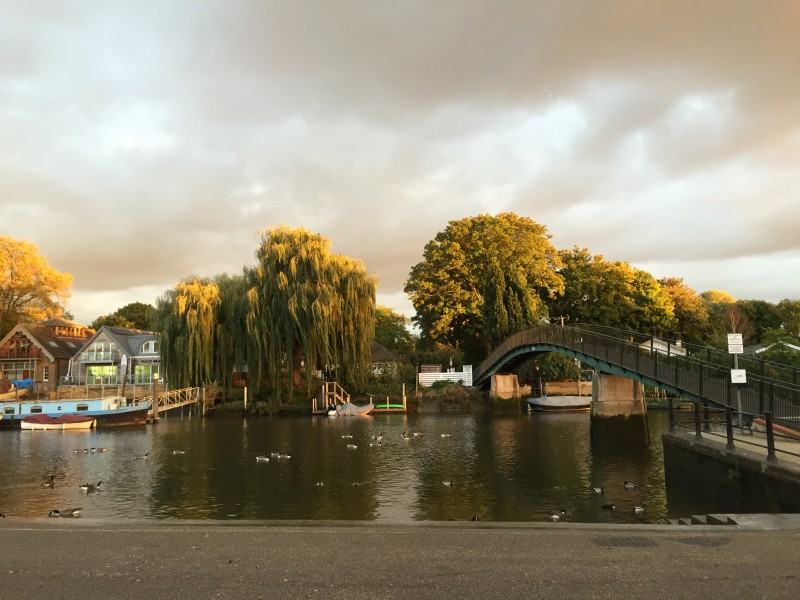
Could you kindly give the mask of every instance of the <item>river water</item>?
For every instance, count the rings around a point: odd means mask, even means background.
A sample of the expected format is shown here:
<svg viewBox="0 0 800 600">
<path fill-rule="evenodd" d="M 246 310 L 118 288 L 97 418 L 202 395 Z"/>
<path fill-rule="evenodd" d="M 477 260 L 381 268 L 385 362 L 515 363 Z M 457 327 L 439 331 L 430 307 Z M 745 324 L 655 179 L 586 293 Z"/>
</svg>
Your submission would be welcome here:
<svg viewBox="0 0 800 600">
<path fill-rule="evenodd" d="M 365 520 L 397 523 L 434 520 L 547 521 L 552 511 L 566 511 L 563 521 L 632 523 L 713 511 L 714 507 L 683 499 L 680 505 L 668 505 L 664 481 L 661 436 L 667 425 L 666 413 L 652 410 L 648 418 L 651 444 L 625 443 L 617 439 L 591 439 L 588 413 L 541 414 L 515 410 L 486 412 L 392 415 L 338 418 L 316 417 L 267 417 L 199 419 L 188 415 L 171 415 L 145 427 L 78 432 L 0 431 L 0 511 L 11 517 L 44 517 L 54 508 L 81 507 L 83 517 L 110 520 L 141 519 L 252 519 Z M 97 492 L 87 494 L 78 486 L 103 480 Z M 56 475 L 53 489 L 40 485 L 51 474 Z M 381 446 L 370 446 L 371 436 L 383 435 Z M 646 513 L 634 514 L 633 506 L 646 503 Z M 636 489 L 625 491 L 623 481 L 636 482 Z M 86 448 L 107 448 L 101 452 L 82 452 Z M 269 462 L 257 462 L 256 456 L 269 456 Z M 291 458 L 270 457 L 276 451 Z M 613 502 L 615 510 L 602 507 Z M 148 459 L 135 458 L 149 452 Z M 594 487 L 606 488 L 600 495 Z"/>
</svg>

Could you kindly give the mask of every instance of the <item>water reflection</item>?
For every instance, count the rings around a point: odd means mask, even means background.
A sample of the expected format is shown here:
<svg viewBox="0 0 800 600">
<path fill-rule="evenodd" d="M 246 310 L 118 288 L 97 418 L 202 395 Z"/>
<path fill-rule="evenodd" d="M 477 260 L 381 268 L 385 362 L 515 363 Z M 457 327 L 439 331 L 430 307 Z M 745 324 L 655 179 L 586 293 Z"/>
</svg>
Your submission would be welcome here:
<svg viewBox="0 0 800 600">
<path fill-rule="evenodd" d="M 0 510 L 10 516 L 43 517 L 53 508 L 83 507 L 83 517 L 107 519 L 332 519 L 404 522 L 424 520 L 545 521 L 551 511 L 565 509 L 567 522 L 623 522 L 652 521 L 668 516 L 660 435 L 667 425 L 664 413 L 651 413 L 649 420 L 653 444 L 621 443 L 618 435 L 592 435 L 588 413 L 539 414 L 514 411 L 510 414 L 486 413 L 420 415 L 382 415 L 364 418 L 234 418 L 201 420 L 171 415 L 153 427 L 85 432 L 0 431 Z M 91 494 L 79 490 L 80 483 L 103 480 L 102 489 Z M 56 478 L 55 488 L 44 488 L 40 483 L 52 473 Z M 634 515 L 633 505 L 647 503 L 646 515 Z M 101 453 L 74 451 L 102 446 L 108 451 Z M 624 490 L 623 481 L 636 481 L 637 489 Z M 371 437 L 381 435 L 382 446 L 370 446 Z M 616 511 L 603 510 L 602 504 L 614 502 Z M 695 507 L 681 505 L 682 517 Z M 256 462 L 257 455 L 271 457 L 268 462 Z M 605 487 L 605 494 L 595 494 L 593 487 Z M 287 454 L 292 458 L 277 458 L 273 453 Z M 149 452 L 149 459 L 135 458 Z"/>
</svg>

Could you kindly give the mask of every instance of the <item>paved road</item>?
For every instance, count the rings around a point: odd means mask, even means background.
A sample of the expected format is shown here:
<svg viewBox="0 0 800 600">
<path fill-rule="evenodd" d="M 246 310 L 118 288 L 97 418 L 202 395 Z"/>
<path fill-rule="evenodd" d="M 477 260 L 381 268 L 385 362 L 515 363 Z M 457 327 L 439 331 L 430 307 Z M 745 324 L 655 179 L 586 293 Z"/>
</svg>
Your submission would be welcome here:
<svg viewBox="0 0 800 600">
<path fill-rule="evenodd" d="M 452 523 L 392 526 L 360 523 L 155 523 L 109 524 L 80 519 L 18 520 L 0 518 L 0 597 L 4 599 L 70 598 L 116 600 L 147 598 L 242 599 L 258 598 L 395 599 L 528 598 L 797 598 L 800 581 L 800 527 L 797 520 L 777 523 L 778 530 L 763 530 L 757 520 L 743 527 L 615 526 L 568 524 L 514 524 Z"/>
</svg>

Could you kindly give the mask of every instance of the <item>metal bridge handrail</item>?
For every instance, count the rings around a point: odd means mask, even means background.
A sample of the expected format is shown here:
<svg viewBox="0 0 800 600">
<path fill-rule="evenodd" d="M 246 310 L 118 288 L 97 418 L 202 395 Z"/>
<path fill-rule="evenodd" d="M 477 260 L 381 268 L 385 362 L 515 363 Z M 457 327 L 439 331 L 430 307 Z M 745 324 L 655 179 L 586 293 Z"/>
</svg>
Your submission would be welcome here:
<svg viewBox="0 0 800 600">
<path fill-rule="evenodd" d="M 635 337 L 633 341 L 619 331 L 582 326 L 563 327 L 543 325 L 526 329 L 511 336 L 475 369 L 474 384 L 479 384 L 504 366 L 516 364 L 534 352 L 557 351 L 579 359 L 602 371 L 619 374 L 694 399 L 705 399 L 720 405 L 730 404 L 733 394 L 730 383 L 730 365 L 707 360 L 708 354 L 698 356 L 687 354 L 685 347 L 668 344 L 666 350 L 656 347 L 648 348 Z M 774 412 L 776 421 L 796 428 L 800 422 L 800 386 L 764 375 L 748 373 L 748 385 L 736 391 L 738 401 L 751 412 L 762 415 L 767 411 Z"/>
</svg>

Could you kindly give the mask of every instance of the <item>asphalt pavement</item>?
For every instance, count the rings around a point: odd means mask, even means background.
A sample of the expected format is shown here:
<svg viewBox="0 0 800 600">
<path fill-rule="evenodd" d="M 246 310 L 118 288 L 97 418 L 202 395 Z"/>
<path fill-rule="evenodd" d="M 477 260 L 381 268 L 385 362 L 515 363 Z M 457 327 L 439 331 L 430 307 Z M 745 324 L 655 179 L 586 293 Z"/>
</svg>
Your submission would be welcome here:
<svg viewBox="0 0 800 600">
<path fill-rule="evenodd" d="M 82 519 L 0 519 L 0 599 L 70 598 L 116 600 L 147 598 L 237 599 L 278 598 L 372 599 L 463 598 L 796 598 L 800 592 L 800 515 L 738 516 L 739 525 L 709 526 L 451 522 L 393 525 L 358 522 L 181 522 L 174 521 L 109 523 Z"/>
</svg>

